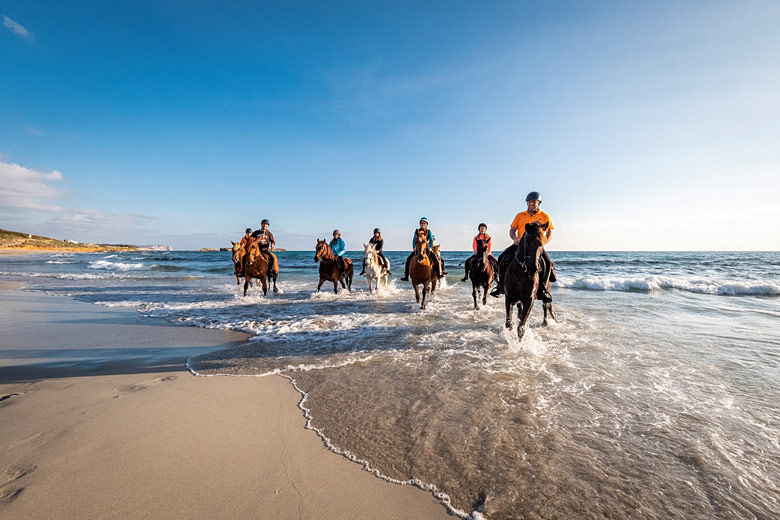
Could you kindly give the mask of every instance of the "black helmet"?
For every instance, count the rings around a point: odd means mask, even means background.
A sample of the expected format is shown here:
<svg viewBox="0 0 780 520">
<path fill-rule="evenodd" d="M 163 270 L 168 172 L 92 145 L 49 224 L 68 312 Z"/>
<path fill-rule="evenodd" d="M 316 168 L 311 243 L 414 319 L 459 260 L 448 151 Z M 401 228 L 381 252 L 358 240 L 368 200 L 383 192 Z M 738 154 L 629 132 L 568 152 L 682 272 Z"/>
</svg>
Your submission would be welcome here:
<svg viewBox="0 0 780 520">
<path fill-rule="evenodd" d="M 526 202 L 537 200 L 541 202 L 542 198 L 540 193 L 535 191 L 533 191 L 528 194 L 526 198 Z"/>
<path fill-rule="evenodd" d="M 261 222 L 261 226 L 265 224 L 269 224 L 270 226 L 270 223 L 268 219 L 263 219 Z"/>
<path fill-rule="evenodd" d="M 381 232 L 380 228 L 374 228 L 373 233 L 381 233 Z"/>
<path fill-rule="evenodd" d="M 478 225 L 478 229 L 482 227 L 488 228 L 487 224 L 483 223 L 481 223 Z"/>
<path fill-rule="evenodd" d="M 246 228 L 245 233 L 252 233 L 252 229 L 250 228 Z"/>
</svg>

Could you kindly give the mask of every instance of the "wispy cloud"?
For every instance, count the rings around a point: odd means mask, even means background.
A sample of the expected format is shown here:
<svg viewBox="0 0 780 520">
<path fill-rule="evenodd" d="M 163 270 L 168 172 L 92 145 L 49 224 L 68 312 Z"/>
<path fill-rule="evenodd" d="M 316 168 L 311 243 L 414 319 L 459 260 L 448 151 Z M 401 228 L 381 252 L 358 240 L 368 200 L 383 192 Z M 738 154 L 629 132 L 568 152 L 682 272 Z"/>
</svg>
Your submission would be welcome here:
<svg viewBox="0 0 780 520">
<path fill-rule="evenodd" d="M 32 125 L 25 125 L 24 127 L 24 131 L 29 135 L 38 137 L 46 135 L 45 134 L 45 132 L 39 128 Z"/>
<path fill-rule="evenodd" d="M 48 173 L 35 170 L 16 164 L 0 161 L 0 212 L 23 209 L 46 211 L 61 211 L 61 207 L 54 203 L 64 197 L 64 191 L 55 184 L 64 181 L 61 172 L 54 170 Z"/>
<path fill-rule="evenodd" d="M 33 232 L 47 236 L 64 237 L 91 242 L 132 242 L 134 238 L 147 234 L 153 218 L 138 214 L 105 212 L 100 210 L 66 207 L 62 205 L 68 197 L 68 192 L 60 186 L 65 180 L 61 172 L 57 170 L 44 172 L 0 160 L 0 221 L 20 226 L 18 231 Z"/>
<path fill-rule="evenodd" d="M 3 15 L 3 25 L 13 33 L 25 40 L 29 42 L 35 42 L 36 38 L 34 34 L 29 31 L 23 26 L 17 22 L 5 15 Z"/>
</svg>

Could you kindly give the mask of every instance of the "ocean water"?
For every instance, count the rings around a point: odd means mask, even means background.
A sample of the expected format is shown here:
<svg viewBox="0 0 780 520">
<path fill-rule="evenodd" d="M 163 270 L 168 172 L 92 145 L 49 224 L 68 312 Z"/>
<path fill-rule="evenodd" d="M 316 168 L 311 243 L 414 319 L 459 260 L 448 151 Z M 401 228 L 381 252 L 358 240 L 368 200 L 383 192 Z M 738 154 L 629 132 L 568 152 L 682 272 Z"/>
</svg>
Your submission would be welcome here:
<svg viewBox="0 0 780 520">
<path fill-rule="evenodd" d="M 328 445 L 389 480 L 412 483 L 433 491 L 457 516 L 479 518 L 605 518 L 768 519 L 780 517 L 780 253 L 551 252 L 560 276 L 552 291 L 559 323 L 543 328 L 541 306 L 534 308 L 523 342 L 505 328 L 503 299 L 489 298 L 487 307 L 474 311 L 470 283 L 459 283 L 467 253 L 443 253 L 450 275 L 425 311 L 419 310 L 409 283 L 398 281 L 407 253 L 388 253 L 395 277 L 377 294 L 369 295 L 364 279 L 356 276 L 352 293 L 315 292 L 318 278 L 312 252 L 279 252 L 281 293 L 265 295 L 255 286 L 245 298 L 235 280 L 229 253 L 152 252 L 112 254 L 63 254 L 0 257 L 0 278 L 27 282 L 29 289 L 64 294 L 101 305 L 125 307 L 178 324 L 246 331 L 253 337 L 246 345 L 189 359 L 190 369 L 202 375 L 286 375 L 305 396 L 300 406 Z M 348 255 L 359 264 L 362 252 Z"/>
</svg>

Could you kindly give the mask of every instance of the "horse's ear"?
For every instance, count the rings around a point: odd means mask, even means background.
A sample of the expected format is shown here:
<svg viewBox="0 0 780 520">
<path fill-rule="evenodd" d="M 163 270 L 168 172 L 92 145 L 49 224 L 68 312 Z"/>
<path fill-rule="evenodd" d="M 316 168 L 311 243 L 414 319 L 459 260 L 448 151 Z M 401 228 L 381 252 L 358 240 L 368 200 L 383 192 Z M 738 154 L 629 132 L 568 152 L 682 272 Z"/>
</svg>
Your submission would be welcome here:
<svg viewBox="0 0 780 520">
<path fill-rule="evenodd" d="M 548 229 L 549 225 L 549 221 L 540 226 L 543 231 L 546 231 Z"/>
<path fill-rule="evenodd" d="M 363 247 L 366 248 L 367 246 L 367 244 L 365 243 L 363 243 Z"/>
<path fill-rule="evenodd" d="M 235 242 L 231 241 L 231 244 L 233 245 L 237 244 Z"/>
</svg>

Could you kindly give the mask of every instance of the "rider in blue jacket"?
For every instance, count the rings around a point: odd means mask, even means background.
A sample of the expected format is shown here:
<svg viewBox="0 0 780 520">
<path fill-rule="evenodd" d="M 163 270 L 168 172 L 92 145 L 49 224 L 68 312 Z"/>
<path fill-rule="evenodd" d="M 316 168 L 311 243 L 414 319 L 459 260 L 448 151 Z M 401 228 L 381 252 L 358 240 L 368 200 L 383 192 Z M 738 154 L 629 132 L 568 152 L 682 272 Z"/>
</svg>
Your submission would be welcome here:
<svg viewBox="0 0 780 520">
<path fill-rule="evenodd" d="M 341 275 L 345 274 L 345 268 L 343 256 L 346 252 L 346 248 L 344 240 L 340 236 L 340 231 L 337 229 L 333 231 L 333 238 L 330 243 L 330 246 L 335 256 L 338 267 Z"/>
</svg>

